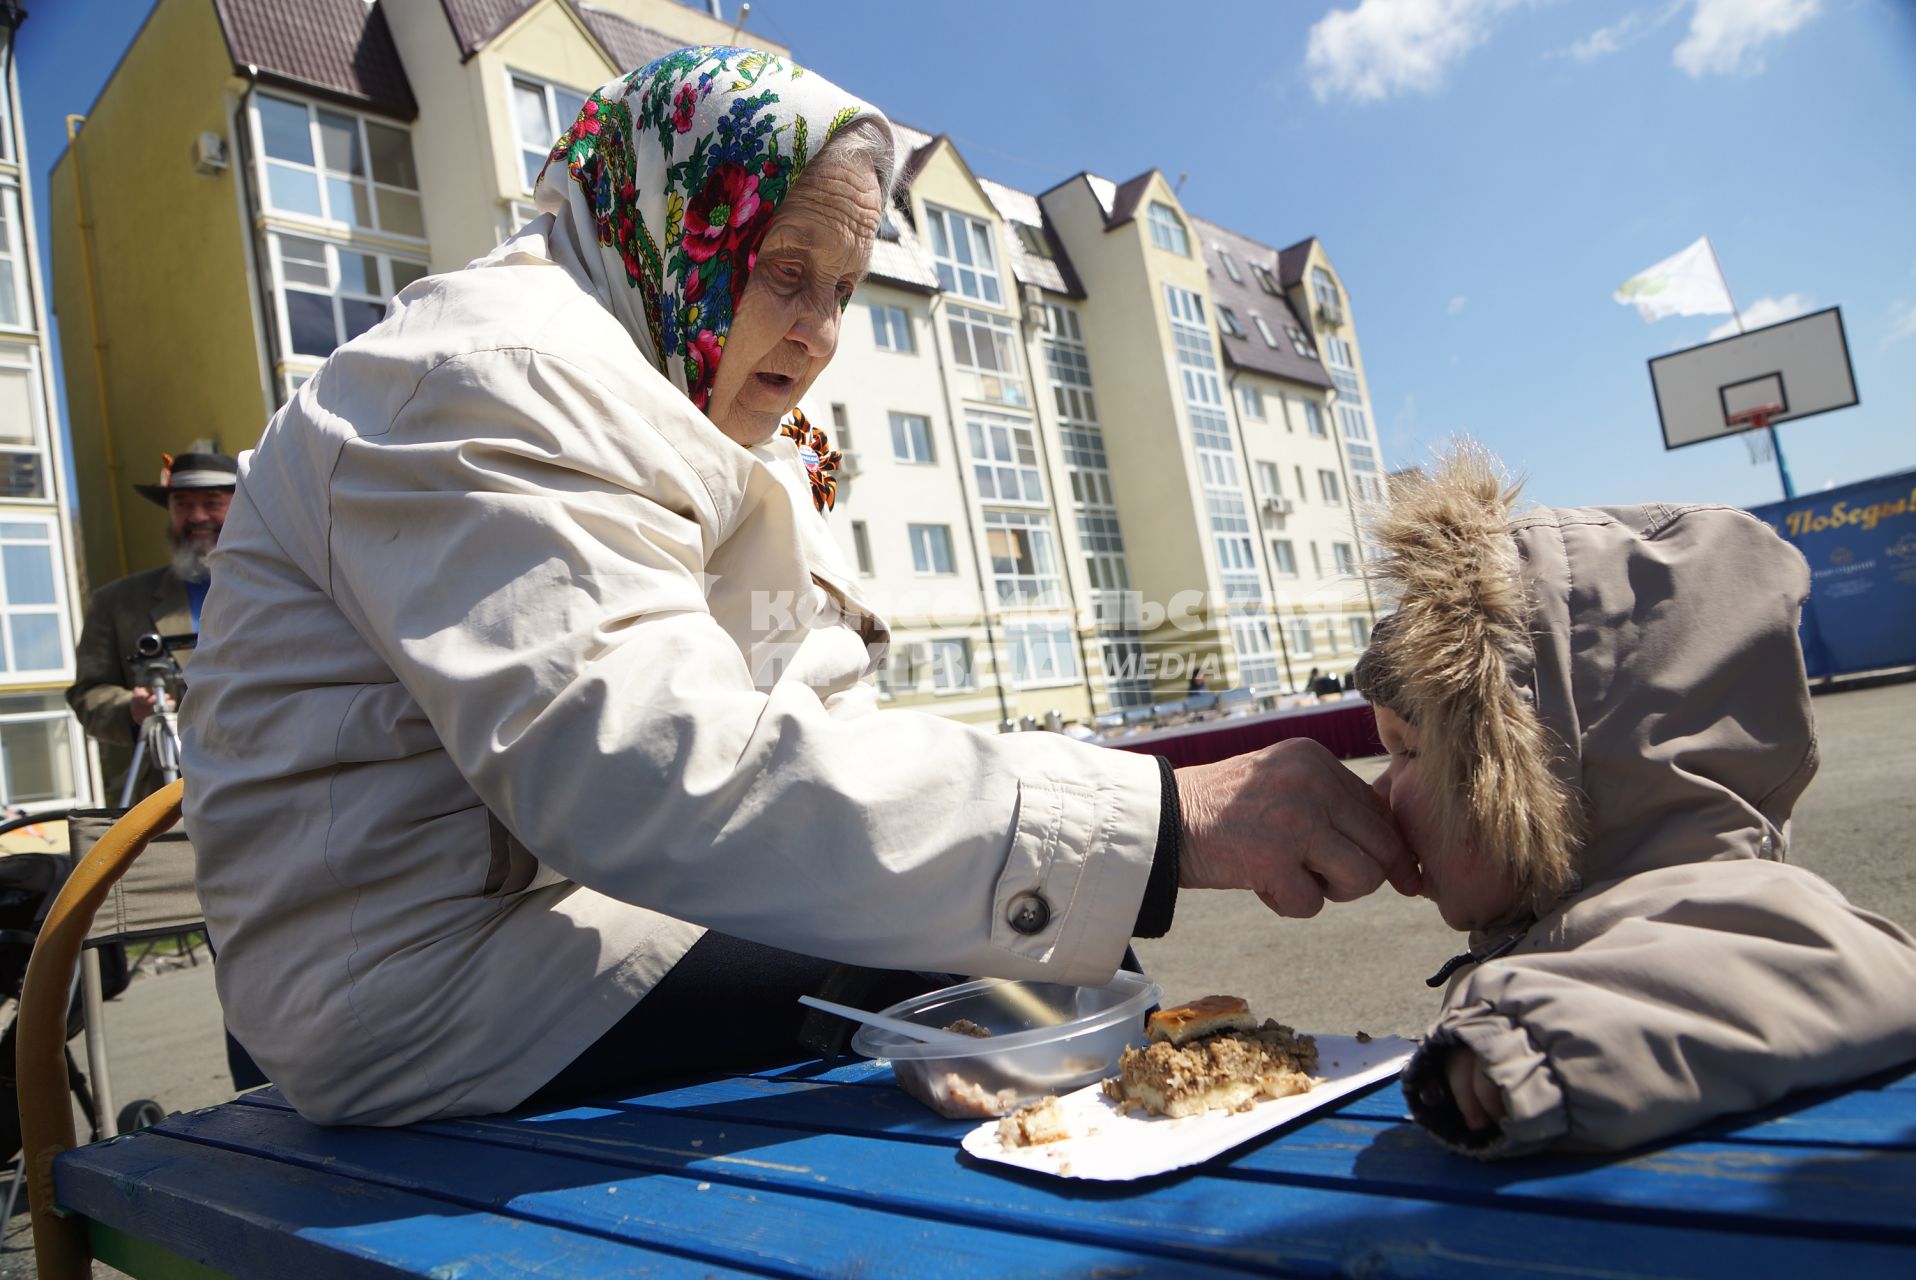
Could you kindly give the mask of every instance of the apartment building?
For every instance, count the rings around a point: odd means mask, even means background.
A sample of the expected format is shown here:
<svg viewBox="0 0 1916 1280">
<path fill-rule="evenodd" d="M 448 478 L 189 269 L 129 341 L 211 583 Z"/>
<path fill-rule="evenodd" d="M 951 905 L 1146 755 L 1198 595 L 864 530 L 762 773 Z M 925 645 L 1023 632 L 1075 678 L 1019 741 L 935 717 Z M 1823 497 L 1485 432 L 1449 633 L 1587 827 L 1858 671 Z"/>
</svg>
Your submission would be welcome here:
<svg viewBox="0 0 1916 1280">
<path fill-rule="evenodd" d="M 55 433 L 47 318 L 17 77 L 17 52 L 8 14 L 0 14 L 0 40 L 5 40 L 5 83 L 0 88 L 0 618 L 0 809 L 56 810 L 90 799 L 87 744 L 64 702 L 63 693 L 74 677 L 74 648 L 80 622 L 81 594 L 67 509 L 67 476 Z"/>
<path fill-rule="evenodd" d="M 949 138 L 899 126 L 901 185 L 834 360 L 803 403 L 846 456 L 831 528 L 892 622 L 896 645 L 878 681 L 888 701 L 978 722 L 1089 715 L 1179 695 L 1199 665 L 1212 686 L 1296 687 L 1310 667 L 1347 668 L 1358 623 L 1341 570 L 1361 554 L 1349 524 L 1353 435 L 1312 433 L 1305 405 L 1336 425 L 1346 366 L 1363 386 L 1348 314 L 1310 309 L 1311 267 L 1336 277 L 1314 241 L 1282 254 L 1190 218 L 1155 171 L 1120 186 L 1084 174 L 1038 196 L 978 177 Z M 159 453 L 197 439 L 237 452 L 334 347 L 376 323 L 389 297 L 422 274 L 459 268 L 530 216 L 530 189 L 552 141 L 596 86 L 683 43 L 730 40 L 733 26 L 673 0 L 460 0 L 413 4 L 335 0 L 161 0 L 55 172 L 55 304 L 65 324 L 95 340 L 65 344 L 87 563 L 97 580 L 159 562 L 164 548 L 157 516 L 126 502 L 125 488 Z M 1237 347 L 1212 300 L 1227 286 L 1206 236 L 1276 272 L 1270 322 L 1296 326 L 1313 352 L 1334 335 L 1343 364 L 1297 354 L 1286 364 Z M 1302 472 L 1317 498 L 1286 511 L 1267 504 L 1259 461 Z M 1292 432 L 1238 412 L 1250 388 L 1297 421 Z M 1285 664 L 1293 637 L 1311 636 L 1311 662 Z M 1280 576 L 1274 541 L 1289 536 L 1294 570 Z M 130 172 L 143 200 L 111 199 Z M 1318 473 L 1337 476 L 1334 504 Z"/>
</svg>

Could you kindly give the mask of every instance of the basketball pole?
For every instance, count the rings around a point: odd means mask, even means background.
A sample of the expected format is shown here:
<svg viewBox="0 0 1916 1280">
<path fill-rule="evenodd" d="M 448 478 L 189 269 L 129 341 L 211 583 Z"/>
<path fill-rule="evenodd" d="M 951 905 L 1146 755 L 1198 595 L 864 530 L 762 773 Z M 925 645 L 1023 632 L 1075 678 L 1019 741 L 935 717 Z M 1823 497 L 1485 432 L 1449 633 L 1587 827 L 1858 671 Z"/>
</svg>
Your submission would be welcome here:
<svg viewBox="0 0 1916 1280">
<path fill-rule="evenodd" d="M 1758 420 L 1760 428 L 1767 432 L 1774 457 L 1776 461 L 1784 499 L 1793 499 L 1796 495 L 1775 427 L 1768 422 L 1767 417 L 1762 417 Z M 1733 319 L 1739 334 L 1747 332 L 1733 295 L 1714 249 L 1713 242 L 1707 234 L 1704 239 L 1726 296 L 1731 304 Z"/>
</svg>

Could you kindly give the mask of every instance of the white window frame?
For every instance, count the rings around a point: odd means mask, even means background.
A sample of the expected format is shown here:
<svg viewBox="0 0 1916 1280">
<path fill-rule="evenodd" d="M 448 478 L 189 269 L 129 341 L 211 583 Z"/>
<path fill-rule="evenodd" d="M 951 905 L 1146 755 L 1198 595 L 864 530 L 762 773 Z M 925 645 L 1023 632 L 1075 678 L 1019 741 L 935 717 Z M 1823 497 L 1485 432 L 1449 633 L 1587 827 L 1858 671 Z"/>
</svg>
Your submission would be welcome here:
<svg viewBox="0 0 1916 1280">
<path fill-rule="evenodd" d="M 533 149 L 521 135 L 518 114 L 518 89 L 521 84 L 540 92 L 550 130 L 539 163 L 543 167 L 562 133 L 566 132 L 578 115 L 577 111 L 568 116 L 560 112 L 557 96 L 560 92 L 580 98 L 580 111 L 593 90 L 579 90 L 507 67 L 505 71 L 508 115 L 514 141 L 515 177 L 523 194 L 532 192 L 535 184 L 526 181 L 526 159 Z"/>
<path fill-rule="evenodd" d="M 17 545 L 45 548 L 54 597 L 51 602 L 15 605 L 4 572 L 0 569 L 0 679 L 10 685 L 39 682 L 71 681 L 74 676 L 74 638 L 71 626 L 61 530 L 53 514 L 25 508 L 13 508 L 0 513 L 0 548 Z M 15 616 L 55 617 L 58 665 L 46 668 L 20 668 L 15 664 L 12 621 Z M 33 525 L 45 530 L 45 539 L 27 537 L 5 530 L 6 524 Z"/>
<path fill-rule="evenodd" d="M 6 730 L 8 726 L 26 724 L 45 724 L 58 726 L 65 744 L 66 775 L 70 788 L 68 794 L 28 799 L 14 797 L 4 766 L 0 768 L 0 805 L 32 806 L 35 811 L 44 812 L 74 807 L 86 801 L 87 770 L 83 732 L 79 724 L 57 693 L 49 692 L 41 695 L 49 705 L 45 709 L 30 711 L 0 710 L 0 757 L 10 753 Z M 9 696 L 25 699 L 36 695 L 20 691 Z"/>
<path fill-rule="evenodd" d="M 1060 546 L 1048 510 L 985 510 L 982 523 L 986 538 L 986 552 L 997 607 L 1003 609 L 1055 609 L 1065 605 L 1064 567 Z M 1022 534 L 1031 564 L 1029 573 L 1015 565 L 1010 571 L 999 570 L 993 533 Z"/>
<path fill-rule="evenodd" d="M 1325 503 L 1332 506 L 1343 506 L 1342 486 L 1336 471 L 1320 467 L 1318 474 L 1322 496 Z"/>
<path fill-rule="evenodd" d="M 1263 393 L 1260 388 L 1247 384 L 1239 386 L 1240 404 L 1246 418 L 1252 421 L 1263 422 L 1268 420 Z"/>
<path fill-rule="evenodd" d="M 1308 659 L 1315 655 L 1310 620 L 1306 617 L 1293 617 L 1286 622 L 1290 654 L 1294 658 Z"/>
<path fill-rule="evenodd" d="M 33 494 L 7 495 L 0 492 L 0 502 L 51 502 L 53 498 L 49 480 L 51 463 L 48 453 L 49 419 L 44 394 L 41 348 L 37 342 L 9 342 L 0 342 L 0 368 L 19 370 L 23 375 L 27 391 L 30 439 L 20 443 L 0 440 L 0 454 L 31 454 L 37 459 L 38 492 Z"/>
<path fill-rule="evenodd" d="M 1216 252 L 1229 277 L 1234 283 L 1243 284 L 1244 279 L 1234 258 L 1228 249 L 1222 246 L 1218 246 Z"/>
<path fill-rule="evenodd" d="M 416 260 L 357 242 L 344 242 L 289 229 L 272 231 L 267 234 L 267 263 L 272 290 L 275 321 L 278 327 L 282 373 L 295 369 L 309 373 L 330 355 L 294 351 L 287 294 L 293 292 L 331 298 L 336 341 L 334 351 L 351 337 L 338 337 L 346 332 L 342 303 L 347 300 L 376 303 L 388 308 L 392 297 L 395 263 L 417 267 L 422 277 L 431 270 L 422 256 Z M 323 245 L 329 284 L 327 288 L 286 280 L 281 240 L 289 236 Z M 340 287 L 339 255 L 342 251 L 375 258 L 382 297 Z"/>
<path fill-rule="evenodd" d="M 936 448 L 929 415 L 890 410 L 888 414 L 894 460 L 909 465 L 936 465 Z M 914 439 L 913 426 L 922 426 L 922 436 Z"/>
<path fill-rule="evenodd" d="M 942 695 L 966 692 L 977 688 L 975 664 L 970 638 L 965 637 L 935 637 L 926 641 L 927 665 L 931 670 L 934 693 Z M 945 678 L 950 674 L 951 667 L 950 660 L 942 656 L 954 652 L 961 654 L 960 681 L 955 683 Z"/>
<path fill-rule="evenodd" d="M 1043 509 L 1049 505 L 1042 473 L 1042 443 L 1033 420 L 984 410 L 967 410 L 966 431 L 980 502 Z"/>
<path fill-rule="evenodd" d="M 1360 615 L 1353 615 L 1346 620 L 1353 649 L 1360 653 L 1368 647 L 1372 628 L 1369 619 Z"/>
<path fill-rule="evenodd" d="M 1272 272 L 1265 266 L 1254 263 L 1252 267 L 1253 273 L 1260 287 L 1268 294 L 1275 297 L 1282 296 L 1281 291 Z"/>
<path fill-rule="evenodd" d="M 872 302 L 867 304 L 871 317 L 874 345 L 877 350 L 901 354 L 916 354 L 915 339 L 911 325 L 910 313 L 904 308 L 888 303 Z"/>
<path fill-rule="evenodd" d="M 1342 299 L 1340 289 L 1330 274 L 1321 266 L 1312 266 L 1312 292 L 1315 299 L 1321 306 L 1334 311 L 1341 310 Z"/>
<path fill-rule="evenodd" d="M 1337 573 L 1344 576 L 1353 576 L 1359 572 L 1360 560 L 1354 545 L 1341 542 L 1333 542 L 1333 560 Z"/>
<path fill-rule="evenodd" d="M 1279 345 L 1272 331 L 1264 317 L 1259 312 L 1252 312 L 1251 316 L 1260 336 L 1269 348 L 1278 349 Z"/>
<path fill-rule="evenodd" d="M 851 523 L 851 532 L 855 562 L 860 576 L 869 577 L 874 575 L 874 565 L 867 521 L 854 519 Z"/>
<path fill-rule="evenodd" d="M 1245 685 L 1273 686 L 1282 680 L 1276 645 L 1267 620 L 1261 616 L 1233 618 L 1231 622 L 1231 639 L 1237 659 L 1239 681 Z"/>
<path fill-rule="evenodd" d="M 1260 460 L 1255 463 L 1261 492 L 1266 497 L 1282 497 L 1281 470 L 1277 463 Z"/>
<path fill-rule="evenodd" d="M 951 576 L 957 573 L 950 528 L 948 524 L 908 523 L 907 528 L 915 575 L 923 577 Z M 944 566 L 939 568 L 936 552 L 942 545 Z"/>
<path fill-rule="evenodd" d="M 1230 307 L 1220 304 L 1215 307 L 1219 320 L 1220 327 L 1226 334 L 1236 337 L 1243 337 L 1247 336 L 1245 331 Z"/>
<path fill-rule="evenodd" d="M 256 90 L 248 99 L 249 128 L 255 142 L 253 162 L 262 211 L 275 218 L 326 227 L 333 235 L 371 234 L 423 247 L 427 242 L 423 194 L 419 188 L 383 182 L 375 179 L 368 124 L 392 129 L 405 135 L 411 151 L 414 131 L 405 124 L 328 103 L 323 105 L 285 92 Z M 268 156 L 258 103 L 264 98 L 305 110 L 313 159 L 312 165 Z M 319 131 L 318 114 L 322 111 L 354 120 L 365 172 L 362 178 L 326 167 L 323 141 Z M 275 165 L 314 175 L 322 211 L 316 216 L 306 211 L 282 208 L 272 202 L 271 167 Z M 366 183 L 372 223 L 361 223 L 333 215 L 329 177 Z M 421 231 L 417 233 L 387 228 L 380 221 L 379 191 L 409 195 L 420 204 Z M 411 158 L 416 180 L 418 165 L 416 153 Z"/>
<path fill-rule="evenodd" d="M 1270 544 L 1273 574 L 1281 578 L 1294 579 L 1298 577 L 1298 572 L 1294 546 L 1290 539 L 1272 539 Z"/>
<path fill-rule="evenodd" d="M 947 293 L 994 307 L 1005 307 L 1005 299 L 991 227 L 985 220 L 928 203 L 925 207 L 927 227 L 926 245 L 931 251 L 941 288 Z M 958 255 L 959 246 L 970 255 L 969 260 Z M 972 280 L 972 288 L 966 289 L 967 277 Z"/>
<path fill-rule="evenodd" d="M 1361 405 L 1340 401 L 1335 408 L 1343 435 L 1348 440 L 1368 443 L 1370 439 L 1370 432 L 1367 412 Z"/>
<path fill-rule="evenodd" d="M 1294 351 L 1300 357 L 1315 361 L 1319 359 L 1316 349 L 1302 329 L 1293 325 L 1286 325 L 1285 329 Z"/>
<path fill-rule="evenodd" d="M 1190 256 L 1189 237 L 1188 232 L 1177 212 L 1168 205 L 1160 201 L 1150 201 L 1147 210 L 1147 221 L 1151 242 L 1156 248 L 1186 257 Z"/>
<path fill-rule="evenodd" d="M 1006 626 L 1006 642 L 1012 658 L 1013 682 L 1017 688 L 1036 688 L 1053 687 L 1077 683 L 1080 678 L 1076 637 L 1070 623 L 1061 621 L 1023 621 Z M 1050 675 L 1038 675 L 1036 663 L 1041 648 L 1051 656 L 1054 670 Z"/>
<path fill-rule="evenodd" d="M 28 287 L 19 184 L 11 180 L 0 183 L 0 215 L 6 222 L 4 242 L 0 242 L 0 261 L 4 261 L 12 284 L 12 303 L 16 319 L 10 322 L 0 321 L 0 331 L 26 333 L 36 332 Z M 4 94 L 4 86 L 0 86 L 0 94 Z"/>
<path fill-rule="evenodd" d="M 1314 438 L 1329 439 L 1329 429 L 1325 422 L 1321 408 L 1315 400 L 1303 399 L 1308 432 Z"/>
</svg>

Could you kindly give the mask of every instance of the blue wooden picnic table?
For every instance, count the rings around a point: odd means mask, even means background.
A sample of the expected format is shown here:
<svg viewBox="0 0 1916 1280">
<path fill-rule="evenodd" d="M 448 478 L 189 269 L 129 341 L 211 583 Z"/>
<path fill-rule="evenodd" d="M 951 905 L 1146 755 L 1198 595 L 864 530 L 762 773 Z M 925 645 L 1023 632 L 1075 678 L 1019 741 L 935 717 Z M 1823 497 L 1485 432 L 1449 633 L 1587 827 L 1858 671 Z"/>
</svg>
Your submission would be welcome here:
<svg viewBox="0 0 1916 1280">
<path fill-rule="evenodd" d="M 1488 1165 L 1444 1152 L 1409 1122 L 1392 1081 L 1199 1167 L 1128 1184 L 1066 1181 L 977 1161 L 958 1149 L 967 1124 L 939 1119 L 892 1087 L 888 1068 L 858 1062 L 831 1068 L 816 1064 L 664 1087 L 605 1104 L 386 1130 L 312 1127 L 269 1089 L 61 1156 L 55 1176 L 58 1204 L 88 1219 L 97 1257 L 136 1275 L 204 1275 L 181 1260 L 233 1276 L 775 1276 L 1326 1275 L 1400 1276 L 1916 1276 L 1916 1071 L 1799 1099 L 1616 1159 L 1551 1157 Z"/>
</svg>

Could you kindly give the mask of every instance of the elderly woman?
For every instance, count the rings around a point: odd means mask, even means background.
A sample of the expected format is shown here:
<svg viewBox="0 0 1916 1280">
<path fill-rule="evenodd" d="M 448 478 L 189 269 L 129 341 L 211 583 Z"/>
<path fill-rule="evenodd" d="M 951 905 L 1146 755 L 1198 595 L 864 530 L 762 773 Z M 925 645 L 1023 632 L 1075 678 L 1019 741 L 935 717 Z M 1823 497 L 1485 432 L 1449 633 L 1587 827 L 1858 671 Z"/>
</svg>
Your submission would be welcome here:
<svg viewBox="0 0 1916 1280">
<path fill-rule="evenodd" d="M 304 1115 L 320 1121 L 389 1124 L 478 1111 L 680 1071 L 796 1056 L 797 997 L 838 963 L 1103 984 L 1136 934 L 1164 931 L 1179 886 L 1249 888 L 1289 915 L 1415 879 L 1415 868 L 1374 796 L 1321 751 L 1272 752 L 1190 772 L 1054 735 L 991 736 L 934 716 L 876 710 L 870 673 L 887 635 L 842 564 L 813 498 L 817 438 L 798 441 L 788 415 L 833 354 L 845 305 L 864 273 L 893 168 L 890 127 L 876 111 L 778 57 L 705 47 L 675 53 L 594 93 L 538 182 L 538 218 L 487 258 L 408 288 L 383 323 L 338 351 L 275 418 L 245 460 L 221 545 L 186 717 L 187 817 L 229 1025 Z"/>
</svg>

